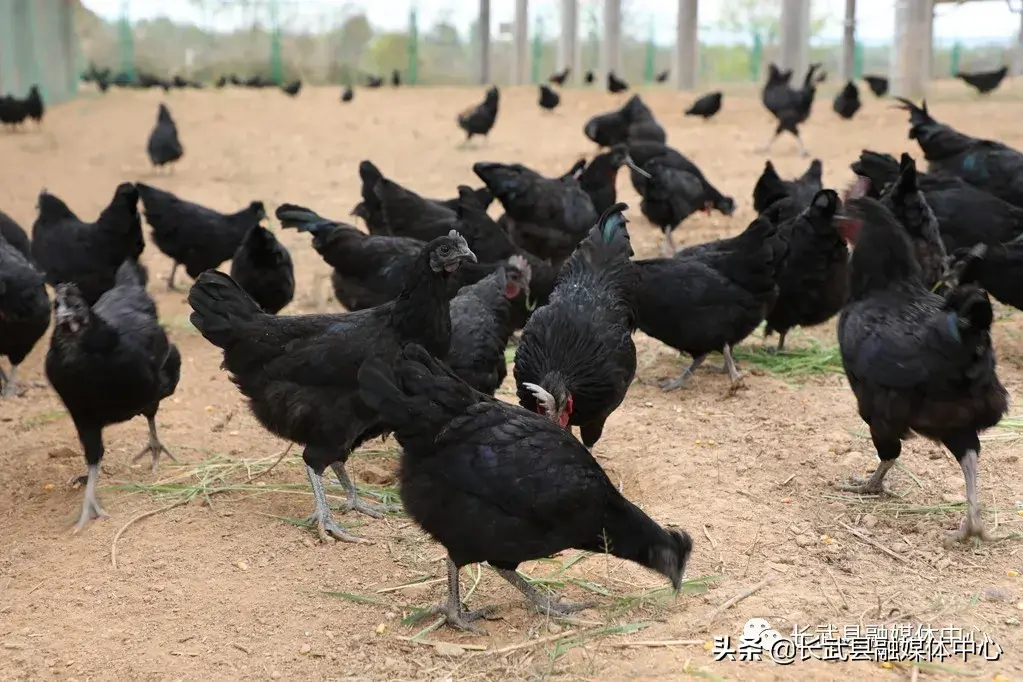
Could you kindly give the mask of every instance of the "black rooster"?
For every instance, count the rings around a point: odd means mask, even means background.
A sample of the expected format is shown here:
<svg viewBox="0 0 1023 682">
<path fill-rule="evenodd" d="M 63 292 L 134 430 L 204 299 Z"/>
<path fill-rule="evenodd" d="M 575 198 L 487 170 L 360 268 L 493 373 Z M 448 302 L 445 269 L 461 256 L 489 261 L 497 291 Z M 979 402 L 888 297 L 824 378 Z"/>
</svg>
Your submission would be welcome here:
<svg viewBox="0 0 1023 682">
<path fill-rule="evenodd" d="M 486 561 L 542 614 L 563 615 L 591 605 L 559 603 L 556 597 L 541 594 L 515 571 L 520 563 L 571 548 L 608 553 L 641 564 L 666 576 L 678 591 L 693 544 L 685 531 L 664 529 L 623 496 L 595 460 L 570 434 L 542 417 L 474 391 L 419 346 L 408 346 L 395 363 L 368 361 L 359 372 L 360 396 L 381 418 L 402 446 L 401 494 L 407 513 L 448 551 L 448 597 L 430 612 L 444 615 L 449 626 L 481 632 L 472 622 L 491 610 L 466 611 L 459 596 L 458 570 L 466 564 Z"/>
<path fill-rule="evenodd" d="M 474 135 L 479 135 L 486 138 L 494 125 L 498 114 L 500 94 L 496 85 L 488 89 L 482 103 L 464 111 L 458 115 L 457 120 L 459 127 L 467 133 L 466 143 L 470 142 Z"/>
</svg>

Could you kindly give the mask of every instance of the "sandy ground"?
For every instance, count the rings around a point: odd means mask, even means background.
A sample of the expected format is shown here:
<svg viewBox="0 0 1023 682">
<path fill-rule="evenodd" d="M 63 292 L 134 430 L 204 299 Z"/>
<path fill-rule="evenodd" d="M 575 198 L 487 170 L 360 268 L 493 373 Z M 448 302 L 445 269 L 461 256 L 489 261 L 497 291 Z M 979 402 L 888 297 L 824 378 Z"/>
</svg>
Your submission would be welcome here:
<svg viewBox="0 0 1023 682">
<path fill-rule="evenodd" d="M 152 245 L 144 253 L 162 319 L 184 358 L 181 384 L 158 414 L 163 440 L 178 454 L 181 465 L 129 466 L 146 435 L 143 419 L 107 429 L 101 497 L 112 516 L 70 536 L 82 497 L 66 483 L 84 470 L 76 434 L 55 393 L 45 385 L 42 342 L 24 364 L 22 378 L 36 383 L 23 398 L 0 402 L 0 679 L 135 679 L 595 679 L 909 679 L 911 668 L 871 663 L 714 662 L 707 644 L 713 635 L 738 635 L 747 619 L 762 616 L 783 633 L 794 625 L 924 623 L 982 629 L 1005 649 L 1000 661 L 955 661 L 918 671 L 923 679 L 945 679 L 958 670 L 987 679 L 1023 679 L 1023 583 L 1019 541 L 945 551 L 940 537 L 960 521 L 964 481 L 952 457 L 932 442 L 911 440 L 888 481 L 898 497 L 879 501 L 838 493 L 834 483 L 872 469 L 875 456 L 842 375 L 822 373 L 786 378 L 746 365 L 748 389 L 726 399 L 726 376 L 704 371 L 687 390 L 662 395 L 655 382 L 683 367 L 675 352 L 639 334 L 638 379 L 595 450 L 610 476 L 655 519 L 687 528 L 696 542 L 685 592 L 673 599 L 659 578 L 634 565 L 598 556 L 579 561 L 576 551 L 521 567 L 527 573 L 566 582 L 568 598 L 601 600 L 575 623 L 551 623 L 526 610 L 520 595 L 485 568 L 469 604 L 498 604 L 502 619 L 488 623 L 489 637 L 441 629 L 409 642 L 426 624 L 402 624 L 412 608 L 443 598 L 444 552 L 402 516 L 384 521 L 340 516 L 373 545 L 324 545 L 293 522 L 309 513 L 312 502 L 296 450 L 260 480 L 240 485 L 274 461 L 287 445 L 261 429 L 220 367 L 221 355 L 188 325 L 184 293 L 167 293 L 161 284 L 170 262 Z M 503 92 L 501 116 L 490 140 L 464 151 L 452 116 L 480 97 L 476 89 L 361 91 L 349 107 L 338 104 L 336 89 L 305 89 L 295 101 L 272 91 L 92 94 L 49 112 L 42 132 L 0 135 L 0 206 L 28 228 L 42 187 L 60 196 L 91 221 L 123 180 L 143 180 L 226 212 L 259 198 L 272 207 L 289 200 L 342 219 L 359 199 L 358 161 L 370 157 L 386 174 L 428 196 L 454 196 L 457 183 L 476 183 L 470 167 L 475 160 L 519 161 L 552 175 L 594 149 L 580 133 L 585 118 L 617 103 L 606 93 L 569 91 L 558 114 L 542 113 L 530 88 Z M 675 144 L 741 206 L 732 218 L 696 216 L 675 233 L 680 242 L 693 243 L 740 232 L 752 217 L 750 192 L 765 160 L 752 152 L 773 126 L 752 92 L 729 95 L 719 119 L 706 124 L 680 115 L 691 97 L 659 90 L 646 96 Z M 841 188 L 851 179 L 848 164 L 862 148 L 917 152 L 906 136 L 906 116 L 865 94 L 865 108 L 853 123 L 836 119 L 825 88 L 806 132 L 807 143 L 824 161 L 826 183 Z M 981 491 L 988 525 L 1022 531 L 1016 502 L 1023 499 L 1016 429 L 991 430 L 982 457 Z M 967 131 L 1023 146 L 1019 85 L 980 102 L 951 87 L 931 100 L 934 115 Z M 295 257 L 299 290 L 288 313 L 338 309 L 325 278 L 329 271 L 304 236 L 287 231 L 282 238 Z M 187 155 L 173 176 L 152 177 L 143 147 L 160 99 L 166 99 L 178 122 Z M 1020 316 L 1003 309 L 995 331 L 1002 379 L 1015 399 L 1023 383 Z M 361 486 L 391 486 L 394 481 L 393 441 L 366 446 L 349 464 Z M 639 256 L 655 255 L 659 235 L 634 209 L 632 231 Z M 807 163 L 784 138 L 771 156 L 784 175 L 800 173 Z M 834 346 L 833 325 L 789 336 L 792 347 Z M 718 607 L 773 575 L 770 583 L 726 612 Z M 625 173 L 619 179 L 620 197 L 639 208 Z M 128 521 L 154 510 L 122 532 L 112 567 L 112 542 Z M 209 495 L 229 483 L 238 490 Z"/>
</svg>

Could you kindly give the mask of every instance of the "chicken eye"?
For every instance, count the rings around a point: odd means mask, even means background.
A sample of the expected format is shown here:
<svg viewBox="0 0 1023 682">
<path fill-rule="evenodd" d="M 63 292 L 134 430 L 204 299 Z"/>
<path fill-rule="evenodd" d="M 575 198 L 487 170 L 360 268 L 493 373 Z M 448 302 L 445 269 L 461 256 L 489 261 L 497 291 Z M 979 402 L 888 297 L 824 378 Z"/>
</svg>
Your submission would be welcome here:
<svg viewBox="0 0 1023 682">
<path fill-rule="evenodd" d="M 446 246 L 441 246 L 439 250 L 439 254 L 443 257 L 449 256 L 450 252 L 450 247 Z"/>
</svg>

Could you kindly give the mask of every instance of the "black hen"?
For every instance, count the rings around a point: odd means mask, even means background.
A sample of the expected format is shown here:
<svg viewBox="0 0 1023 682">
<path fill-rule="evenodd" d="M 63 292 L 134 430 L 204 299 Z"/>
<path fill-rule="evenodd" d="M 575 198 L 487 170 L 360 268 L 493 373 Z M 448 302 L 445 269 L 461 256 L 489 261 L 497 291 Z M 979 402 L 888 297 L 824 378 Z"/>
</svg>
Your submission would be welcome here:
<svg viewBox="0 0 1023 682">
<path fill-rule="evenodd" d="M 292 97 L 298 96 L 303 84 L 301 80 L 296 80 L 281 86 L 281 90 L 286 94 Z"/>
<path fill-rule="evenodd" d="M 876 97 L 881 98 L 887 96 L 889 89 L 889 80 L 887 77 L 872 75 L 867 75 L 862 78 Z"/>
<path fill-rule="evenodd" d="M 367 87 L 373 89 L 381 88 L 384 83 L 384 78 L 371 75 L 367 77 Z"/>
<path fill-rule="evenodd" d="M 607 88 L 610 93 L 615 94 L 629 90 L 629 84 L 625 81 L 615 75 L 613 71 L 609 71 L 607 75 Z"/>
<path fill-rule="evenodd" d="M 560 86 L 564 84 L 569 75 L 571 71 L 571 67 L 565 67 L 562 71 L 556 72 L 549 77 L 549 82 Z"/>
<path fill-rule="evenodd" d="M 638 95 L 633 95 L 620 110 L 592 117 L 584 127 L 584 133 L 588 139 L 603 147 L 610 147 L 632 141 L 649 141 L 663 143 L 667 140 L 665 131 L 659 124 L 651 111 Z"/>
<path fill-rule="evenodd" d="M 762 94 L 762 101 L 764 105 L 779 122 L 769 142 L 758 151 L 767 152 L 782 132 L 788 132 L 796 137 L 800 152 L 804 156 L 808 156 L 809 152 L 804 145 L 797 126 L 806 121 L 809 116 L 816 93 L 816 84 L 815 73 L 820 64 L 810 64 L 801 89 L 795 90 L 788 84 L 792 72 L 781 72 L 776 65 L 770 64 L 768 80 Z"/>
<path fill-rule="evenodd" d="M 663 390 L 679 389 L 711 352 L 723 352 L 733 391 L 741 385 L 741 376 L 731 355 L 731 348 L 752 333 L 774 306 L 778 293 L 776 279 L 786 255 L 785 239 L 774 224 L 763 218 L 758 218 L 736 237 L 680 251 L 677 257 L 636 261 L 640 276 L 636 299 L 639 329 L 669 346 L 692 356 L 693 362 L 679 377 L 661 384 Z"/>
<path fill-rule="evenodd" d="M 589 196 L 597 213 L 602 214 L 617 202 L 616 183 L 619 169 L 630 160 L 627 145 L 617 145 L 610 150 L 594 157 L 575 177 L 580 186 Z"/>
<path fill-rule="evenodd" d="M 361 399 L 374 409 L 402 446 L 401 494 L 407 513 L 448 551 L 448 600 L 431 611 L 444 615 L 450 626 L 479 631 L 472 622 L 490 611 L 466 612 L 459 597 L 458 570 L 466 564 L 485 561 L 528 598 L 533 607 L 544 614 L 566 614 L 590 605 L 560 603 L 553 597 L 540 594 L 515 571 L 519 563 L 548 556 L 569 548 L 608 553 L 641 564 L 666 576 L 678 590 L 692 546 L 691 536 L 680 530 L 665 530 L 622 496 L 593 457 L 569 434 L 544 418 L 474 391 L 419 346 L 408 346 L 395 363 L 369 361 L 359 372 Z"/>
<path fill-rule="evenodd" d="M 202 274 L 190 292 L 191 321 L 206 339 L 224 351 L 224 365 L 243 394 L 248 398 L 254 415 L 266 428 L 281 437 L 305 445 L 303 457 L 314 494 L 315 510 L 311 519 L 323 540 L 329 535 L 344 541 L 358 540 L 333 521 L 320 477 L 330 465 L 348 494 L 348 508 L 379 517 L 381 509 L 362 501 L 343 467 L 353 449 L 369 439 L 379 437 L 388 430 L 379 420 L 376 411 L 358 399 L 357 371 L 366 359 L 377 356 L 390 363 L 406 343 L 421 343 L 439 356 L 447 355 L 451 334 L 449 278 L 463 262 L 476 260 L 462 238 L 455 232 L 432 241 L 422 250 L 398 299 L 375 308 L 342 314 L 274 317 L 265 313 L 229 276 L 213 271 Z"/>
<path fill-rule="evenodd" d="M 990 333 L 993 311 L 985 293 L 971 286 L 954 286 L 946 298 L 933 293 L 925 286 L 912 244 L 894 216 L 882 204 L 866 197 L 849 201 L 846 208 L 856 218 L 844 226 L 855 246 L 850 265 L 850 300 L 839 318 L 838 336 L 843 365 L 862 418 L 868 425 L 880 461 L 870 481 L 845 488 L 860 493 L 882 493 L 884 476 L 893 467 L 901 451 L 901 440 L 915 432 L 940 442 L 952 452 L 964 472 L 968 512 L 959 530 L 948 538 L 965 542 L 970 537 L 985 538 L 977 486 L 977 472 L 980 444 L 977 432 L 997 424 L 1007 410 L 1007 394 L 997 377 Z"/>
<path fill-rule="evenodd" d="M 504 264 L 492 273 L 474 284 L 462 288 L 451 302 L 452 336 L 447 363 L 459 377 L 477 391 L 492 396 L 503 382 L 507 374 L 506 347 L 515 328 L 511 302 L 520 297 L 528 297 L 531 275 L 530 266 L 523 256 L 513 255 Z"/>
<path fill-rule="evenodd" d="M 925 101 L 920 108 L 907 100 L 899 98 L 903 108 L 910 112 L 910 139 L 916 139 L 928 162 L 930 171 L 959 177 L 969 183 L 1023 209 L 1023 155 L 1018 151 L 999 142 L 971 137 L 936 121 L 930 116 Z"/>
<path fill-rule="evenodd" d="M 961 281 L 965 283 L 976 283 L 1001 303 L 1023 310 L 1023 238 L 1017 238 L 1004 244 L 977 246 L 970 248 L 961 248 L 952 253 L 950 270 L 961 272 Z M 983 248 L 982 257 L 976 257 L 977 251 Z"/>
<path fill-rule="evenodd" d="M 660 72 L 656 75 L 655 79 L 657 83 L 666 83 L 670 75 L 670 70 L 665 70 Z"/>
<path fill-rule="evenodd" d="M 592 85 L 595 81 L 595 75 L 592 70 L 588 70 L 584 76 L 584 82 L 588 85 Z"/>
<path fill-rule="evenodd" d="M 84 503 L 75 531 L 81 530 L 91 519 L 106 515 L 95 495 L 103 453 L 102 428 L 129 420 L 138 415 L 146 416 L 149 428 L 148 443 L 132 460 L 150 455 L 155 470 L 161 453 L 175 459 L 159 439 L 155 419 L 161 401 L 174 393 L 180 377 L 181 356 L 159 323 L 155 304 L 145 291 L 142 277 L 136 265 L 129 260 L 118 269 L 116 286 L 105 293 L 91 308 L 74 284 L 62 284 L 56 287 L 54 311 L 55 326 L 46 360 L 46 374 L 71 416 L 77 430 L 87 464 Z"/>
<path fill-rule="evenodd" d="M 234 255 L 245 236 L 267 216 L 262 202 L 256 201 L 234 214 L 223 214 L 203 206 L 183 200 L 168 192 L 141 183 L 136 186 L 145 209 L 146 219 L 152 229 L 153 239 L 160 250 L 174 261 L 167 282 L 168 290 L 174 290 L 174 279 L 178 265 L 184 265 L 188 276 L 194 279 L 207 269 L 215 269 Z"/>
<path fill-rule="evenodd" d="M 0 234 L 6 242 L 20 252 L 30 262 L 34 261 L 31 251 L 31 241 L 27 234 L 20 225 L 4 212 L 0 211 Z"/>
<path fill-rule="evenodd" d="M 802 176 L 791 180 L 783 180 L 778 173 L 771 161 L 765 162 L 765 167 L 753 190 L 753 205 L 755 210 L 777 224 L 793 219 L 809 206 L 812 200 L 823 187 L 822 180 L 822 162 L 815 158 Z"/>
<path fill-rule="evenodd" d="M 520 164 L 480 163 L 474 164 L 473 169 L 503 206 L 506 212 L 504 220 L 509 234 L 517 245 L 542 259 L 558 262 L 569 256 L 598 218 L 591 200 L 575 180 L 545 177 Z"/>
<path fill-rule="evenodd" d="M 589 449 L 600 439 L 607 418 L 622 402 L 636 372 L 636 349 L 631 336 L 636 327 L 633 297 L 638 275 L 630 259 L 633 253 L 624 215 L 625 204 L 617 204 L 606 211 L 562 268 L 549 303 L 536 311 L 524 327 L 515 358 L 514 373 L 520 405 L 545 416 L 563 427 L 579 426 L 582 442 Z"/>
<path fill-rule="evenodd" d="M 84 223 L 59 198 L 44 191 L 39 196 L 39 214 L 33 226 L 32 252 L 37 266 L 45 273 L 47 282 L 53 286 L 63 283 L 74 283 L 88 305 L 96 304 L 102 294 L 113 287 L 118 269 L 125 260 L 139 260 L 145 245 L 138 209 L 138 190 L 131 183 L 122 183 L 116 190 L 113 198 L 94 223 Z"/>
<path fill-rule="evenodd" d="M 148 139 L 147 150 L 151 163 L 158 169 L 178 161 L 183 155 L 183 148 L 179 140 L 177 127 L 166 105 L 161 102 L 158 112 L 157 122 Z"/>
<path fill-rule="evenodd" d="M 640 207 L 644 216 L 664 233 L 663 248 L 667 255 L 673 254 L 675 249 L 671 234 L 676 227 L 695 212 L 717 210 L 725 215 L 731 215 L 735 208 L 735 200 L 720 193 L 706 178 L 695 164 L 676 150 L 666 145 L 654 142 L 639 142 L 629 144 L 629 152 L 636 165 L 650 177 L 646 177 L 633 169 L 630 173 L 633 185 L 642 197 Z"/>
<path fill-rule="evenodd" d="M 391 83 L 393 87 L 399 87 L 401 84 L 401 72 L 397 69 L 393 69 L 391 76 Z"/>
<path fill-rule="evenodd" d="M 493 85 L 487 92 L 482 103 L 459 114 L 457 118 L 458 126 L 467 133 L 466 144 L 476 135 L 487 136 L 495 124 L 499 108 L 499 89 Z"/>
<path fill-rule="evenodd" d="M 779 231 L 787 243 L 787 254 L 776 280 L 779 292 L 777 301 L 766 318 L 765 336 L 777 331 L 779 335 L 778 350 L 783 350 L 787 331 L 796 326 L 808 327 L 824 323 L 839 313 L 846 300 L 849 252 L 843 239 L 833 222 L 839 206 L 838 194 L 831 190 L 818 191 L 808 206 L 799 216 L 780 225 Z"/>
<path fill-rule="evenodd" d="M 977 90 L 979 94 L 987 94 L 998 88 L 1005 78 L 1008 73 L 1008 67 L 1004 66 L 999 69 L 994 71 L 966 73 L 967 72 L 958 72 L 955 76 Z"/>
<path fill-rule="evenodd" d="M 539 97 L 538 104 L 542 109 L 550 111 L 556 109 L 560 104 L 561 99 L 559 94 L 547 85 L 545 84 L 540 84 L 539 89 Z"/>
<path fill-rule="evenodd" d="M 862 106 L 859 96 L 859 90 L 851 79 L 846 85 L 836 96 L 833 101 L 833 109 L 840 117 L 847 120 L 852 119 Z"/>
<path fill-rule="evenodd" d="M 340 101 L 345 103 L 350 102 L 354 99 L 354 90 L 350 85 L 345 87 L 341 94 Z"/>
<path fill-rule="evenodd" d="M 11 364 L 11 372 L 7 376 L 0 368 L 0 394 L 4 397 L 17 396 L 17 369 L 49 327 L 50 305 L 43 275 L 34 268 L 29 258 L 7 241 L 2 231 L 0 231 L 0 356 L 6 356 Z"/>
<path fill-rule="evenodd" d="M 287 248 L 279 242 L 271 231 L 257 224 L 251 228 L 231 260 L 230 275 L 260 306 L 265 312 L 276 314 L 293 300 L 295 288 L 295 281 L 293 261 Z"/>
<path fill-rule="evenodd" d="M 702 96 L 694 102 L 692 106 L 683 113 L 687 116 L 698 116 L 707 121 L 714 116 L 720 111 L 724 94 L 718 91 L 707 94 Z"/>
<path fill-rule="evenodd" d="M 27 117 L 33 119 L 37 124 L 41 124 L 45 112 L 45 108 L 37 85 L 32 85 L 25 100 L 25 108 Z"/>
</svg>

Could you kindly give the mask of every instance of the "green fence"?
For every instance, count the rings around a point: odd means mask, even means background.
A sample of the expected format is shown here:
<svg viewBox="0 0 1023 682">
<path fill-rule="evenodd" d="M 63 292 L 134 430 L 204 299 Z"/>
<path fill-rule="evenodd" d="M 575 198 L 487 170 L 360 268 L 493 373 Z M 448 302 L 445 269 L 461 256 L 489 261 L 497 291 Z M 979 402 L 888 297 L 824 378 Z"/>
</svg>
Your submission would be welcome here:
<svg viewBox="0 0 1023 682">
<path fill-rule="evenodd" d="M 44 101 L 51 104 L 68 99 L 76 94 L 78 75 L 78 51 L 73 3 L 69 0 L 0 0 L 0 93 L 24 96 L 32 85 L 38 85 Z"/>
</svg>

